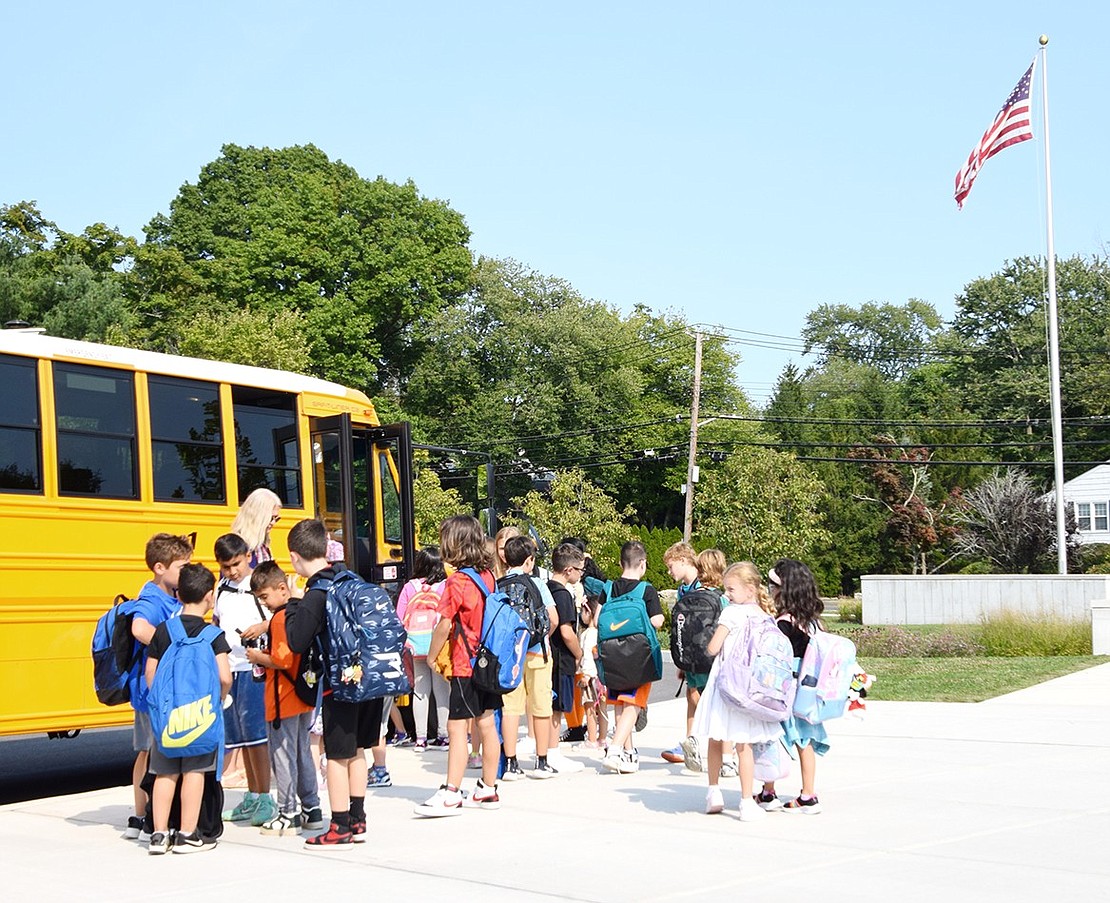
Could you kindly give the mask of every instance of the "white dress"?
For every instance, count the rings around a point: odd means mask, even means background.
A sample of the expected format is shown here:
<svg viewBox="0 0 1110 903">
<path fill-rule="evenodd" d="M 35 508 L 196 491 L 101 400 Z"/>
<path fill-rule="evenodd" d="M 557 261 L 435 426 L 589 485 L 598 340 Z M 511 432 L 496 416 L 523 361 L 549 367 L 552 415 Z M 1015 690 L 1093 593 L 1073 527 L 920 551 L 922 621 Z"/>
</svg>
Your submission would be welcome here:
<svg viewBox="0 0 1110 903">
<path fill-rule="evenodd" d="M 723 699 L 717 689 L 718 666 L 721 658 L 729 653 L 739 637 L 746 620 L 751 617 L 765 617 L 764 613 L 755 602 L 742 604 L 730 604 L 723 610 L 718 623 L 729 628 L 729 635 L 725 638 L 721 652 L 714 661 L 706 686 L 702 692 L 694 717 L 692 733 L 701 740 L 708 738 L 733 743 L 758 743 L 774 740 L 783 735 L 782 723 L 761 721 Z"/>
</svg>

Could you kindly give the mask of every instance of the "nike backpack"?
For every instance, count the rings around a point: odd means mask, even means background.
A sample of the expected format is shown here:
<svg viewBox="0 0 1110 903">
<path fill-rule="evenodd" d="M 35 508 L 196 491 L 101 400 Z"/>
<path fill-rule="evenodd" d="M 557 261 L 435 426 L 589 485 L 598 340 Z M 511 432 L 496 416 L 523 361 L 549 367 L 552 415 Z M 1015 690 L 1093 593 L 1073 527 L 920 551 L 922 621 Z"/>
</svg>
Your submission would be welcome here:
<svg viewBox="0 0 1110 903">
<path fill-rule="evenodd" d="M 598 675 L 604 685 L 615 690 L 633 689 L 662 678 L 662 654 L 656 631 L 648 616 L 644 599 L 644 592 L 648 584 L 643 580 L 625 594 L 613 596 L 613 581 L 605 583 L 606 600 L 598 613 Z"/>
</svg>

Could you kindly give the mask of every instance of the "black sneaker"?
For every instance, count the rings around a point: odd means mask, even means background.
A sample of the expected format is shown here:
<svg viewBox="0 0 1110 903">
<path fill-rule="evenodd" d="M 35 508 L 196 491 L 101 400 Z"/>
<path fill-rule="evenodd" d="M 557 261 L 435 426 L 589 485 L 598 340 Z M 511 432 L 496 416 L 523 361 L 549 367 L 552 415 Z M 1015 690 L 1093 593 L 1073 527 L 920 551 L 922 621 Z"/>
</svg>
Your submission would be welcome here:
<svg viewBox="0 0 1110 903">
<path fill-rule="evenodd" d="M 318 830 L 324 828 L 325 824 L 320 806 L 312 808 L 302 808 L 301 815 L 301 826 L 307 830 Z"/>
<path fill-rule="evenodd" d="M 144 821 L 143 817 L 135 816 L 130 816 L 123 834 L 124 839 L 133 840 L 137 840 L 142 832 Z"/>
<path fill-rule="evenodd" d="M 170 843 L 167 834 L 160 832 L 152 834 L 149 844 L 148 855 L 162 855 L 168 852 L 170 848 Z"/>
<path fill-rule="evenodd" d="M 816 796 L 807 799 L 800 796 L 793 800 L 786 802 L 783 807 L 784 811 L 808 815 L 815 815 L 821 812 L 822 808 Z"/>
<path fill-rule="evenodd" d="M 640 732 L 646 729 L 648 722 L 648 711 L 646 706 L 638 711 L 637 719 L 634 727 L 635 731 Z"/>
<path fill-rule="evenodd" d="M 172 849 L 174 854 L 187 854 L 207 851 L 213 849 L 216 844 L 215 840 L 204 839 L 195 830 L 190 834 L 186 835 L 180 832 L 176 833 Z"/>
<path fill-rule="evenodd" d="M 585 725 L 581 725 L 580 727 L 568 728 L 561 733 L 560 738 L 560 742 L 572 743 L 575 742 L 581 742 L 587 739 Z"/>
<path fill-rule="evenodd" d="M 518 762 L 514 759 L 507 762 L 502 775 L 501 780 L 508 782 L 516 781 L 524 777 L 525 775 Z"/>
<path fill-rule="evenodd" d="M 540 762 L 538 759 L 535 766 L 527 775 L 534 779 L 550 779 L 558 776 L 559 772 L 551 765 L 546 761 Z"/>
</svg>

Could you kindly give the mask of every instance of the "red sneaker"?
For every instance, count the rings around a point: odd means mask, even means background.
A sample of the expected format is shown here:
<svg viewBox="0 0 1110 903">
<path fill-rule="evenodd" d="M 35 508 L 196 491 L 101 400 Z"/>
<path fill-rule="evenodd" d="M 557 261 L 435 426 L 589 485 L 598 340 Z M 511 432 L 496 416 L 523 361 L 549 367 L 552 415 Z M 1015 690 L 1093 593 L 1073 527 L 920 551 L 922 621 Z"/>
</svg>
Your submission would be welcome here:
<svg viewBox="0 0 1110 903">
<path fill-rule="evenodd" d="M 339 825 L 333 821 L 326 832 L 306 839 L 305 846 L 311 849 L 336 849 L 341 848 L 350 849 L 353 845 L 353 836 L 351 831 L 341 829 Z"/>
<path fill-rule="evenodd" d="M 352 843 L 364 843 L 366 839 L 367 823 L 365 819 L 360 820 L 351 820 L 351 827 Z"/>
</svg>

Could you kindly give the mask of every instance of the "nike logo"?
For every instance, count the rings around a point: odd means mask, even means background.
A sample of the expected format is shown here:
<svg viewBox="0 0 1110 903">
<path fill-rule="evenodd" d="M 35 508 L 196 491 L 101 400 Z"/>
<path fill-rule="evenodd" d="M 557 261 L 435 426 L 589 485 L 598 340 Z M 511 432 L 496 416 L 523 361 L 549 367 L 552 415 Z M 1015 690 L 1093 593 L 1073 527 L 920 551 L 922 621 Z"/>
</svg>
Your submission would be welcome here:
<svg viewBox="0 0 1110 903">
<path fill-rule="evenodd" d="M 206 732 L 216 722 L 217 714 L 212 708 L 212 697 L 209 695 L 171 710 L 166 726 L 161 733 L 161 746 L 168 749 L 185 748 Z"/>
<path fill-rule="evenodd" d="M 629 623 L 630 619 L 626 619 L 619 622 L 614 622 L 610 624 L 610 630 L 614 631 L 618 630 L 628 623 Z"/>
</svg>

